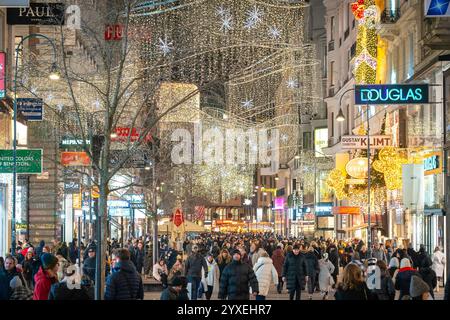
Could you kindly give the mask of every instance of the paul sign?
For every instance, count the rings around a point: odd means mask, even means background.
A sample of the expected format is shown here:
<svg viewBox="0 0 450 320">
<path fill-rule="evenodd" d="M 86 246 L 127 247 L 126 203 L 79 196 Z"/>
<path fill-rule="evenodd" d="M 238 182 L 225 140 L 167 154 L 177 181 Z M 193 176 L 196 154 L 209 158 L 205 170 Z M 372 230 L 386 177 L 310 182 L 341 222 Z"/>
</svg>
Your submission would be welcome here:
<svg viewBox="0 0 450 320">
<path fill-rule="evenodd" d="M 381 85 L 359 85 L 355 86 L 355 105 L 376 105 L 399 104 L 425 104 L 429 103 L 429 85 L 425 84 L 391 84 L 385 84 Z"/>
</svg>

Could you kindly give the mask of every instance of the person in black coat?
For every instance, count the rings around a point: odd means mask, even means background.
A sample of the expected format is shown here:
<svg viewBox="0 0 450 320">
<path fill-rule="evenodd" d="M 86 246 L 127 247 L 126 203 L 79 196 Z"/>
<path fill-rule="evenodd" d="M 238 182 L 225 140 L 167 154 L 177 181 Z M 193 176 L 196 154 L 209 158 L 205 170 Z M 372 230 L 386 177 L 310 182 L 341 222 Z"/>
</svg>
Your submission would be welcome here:
<svg viewBox="0 0 450 320">
<path fill-rule="evenodd" d="M 191 300 L 197 300 L 197 295 L 200 284 L 202 277 L 202 267 L 204 270 L 204 277 L 207 278 L 208 272 L 208 267 L 205 258 L 199 253 L 199 249 L 197 245 L 192 246 L 192 253 L 186 261 L 185 268 L 185 273 L 188 280 L 191 285 Z"/>
<path fill-rule="evenodd" d="M 60 255 L 64 257 L 64 259 L 69 260 L 69 248 L 67 246 L 66 241 L 65 243 L 64 241 L 59 249 L 58 248 L 57 255 Z"/>
<path fill-rule="evenodd" d="M 226 266 L 220 279 L 219 298 L 220 299 L 224 300 L 228 298 L 228 300 L 249 300 L 249 288 L 252 288 L 252 295 L 256 296 L 259 292 L 258 282 L 255 274 L 252 268 L 246 263 L 242 263 L 241 258 L 241 252 L 236 249 L 233 252 L 233 260 L 230 264 Z"/>
<path fill-rule="evenodd" d="M 79 300 L 83 301 L 90 300 L 94 300 L 95 296 L 94 287 L 92 281 L 88 277 L 84 276 L 78 289 L 75 285 L 71 288 L 68 287 L 67 282 L 67 277 L 71 277 L 69 274 L 65 274 L 65 278 L 60 282 L 53 284 L 50 290 L 49 296 L 49 300 Z"/>
<path fill-rule="evenodd" d="M 309 300 L 312 300 L 312 297 L 314 293 L 316 286 L 316 278 L 318 275 L 320 270 L 319 267 L 318 259 L 315 253 L 314 247 L 310 247 L 309 251 L 305 255 L 306 270 L 307 282 L 308 286 Z"/>
<path fill-rule="evenodd" d="M 105 296 L 104 295 L 105 300 L 143 300 L 144 296 L 143 284 L 141 276 L 138 274 L 134 265 L 130 260 L 130 252 L 126 249 L 118 249 L 114 254 L 116 259 L 112 274 L 107 279 L 106 283 Z"/>
<path fill-rule="evenodd" d="M 142 242 L 139 242 L 134 252 L 134 258 L 135 258 L 133 262 L 134 262 L 137 271 L 140 275 L 142 272 L 142 270 L 144 266 L 145 258 L 145 251 Z"/>
<path fill-rule="evenodd" d="M 69 258 L 71 263 L 74 264 L 75 264 L 78 258 L 79 254 L 79 250 L 77 247 L 76 243 L 77 239 L 73 239 L 69 246 Z"/>
<path fill-rule="evenodd" d="M 95 249 L 91 247 L 88 251 L 88 258 L 84 260 L 83 265 L 83 274 L 84 274 L 89 277 L 91 281 L 95 282 L 96 266 L 96 254 Z"/>
<path fill-rule="evenodd" d="M 300 247 L 294 244 L 293 251 L 288 253 L 285 259 L 282 276 L 290 295 L 290 300 L 294 300 L 294 294 L 296 300 L 300 300 L 301 296 L 301 292 L 303 285 L 305 274 L 306 276 L 307 268 L 305 257 L 303 254 L 300 254 Z"/>
<path fill-rule="evenodd" d="M 410 260 L 407 258 L 403 258 L 400 263 L 400 268 L 397 274 L 395 281 L 395 289 L 400 291 L 399 301 L 400 300 L 402 300 L 403 296 L 410 295 L 410 287 L 411 279 L 413 275 L 419 275 L 417 271 L 413 268 L 411 266 Z"/>
<path fill-rule="evenodd" d="M 328 258 L 330 262 L 334 265 L 334 270 L 332 274 L 332 276 L 335 284 L 336 282 L 337 284 L 337 278 L 339 274 L 339 256 L 338 249 L 335 244 L 331 243 L 328 247 L 326 251 L 328 254 Z"/>
<path fill-rule="evenodd" d="M 437 284 L 437 277 L 435 271 L 431 268 L 432 264 L 431 258 L 427 256 L 422 260 L 421 261 L 421 266 L 419 269 L 419 273 L 423 280 L 430 288 L 430 293 L 433 299 L 435 298 L 434 295 L 434 289 L 436 288 Z"/>
</svg>

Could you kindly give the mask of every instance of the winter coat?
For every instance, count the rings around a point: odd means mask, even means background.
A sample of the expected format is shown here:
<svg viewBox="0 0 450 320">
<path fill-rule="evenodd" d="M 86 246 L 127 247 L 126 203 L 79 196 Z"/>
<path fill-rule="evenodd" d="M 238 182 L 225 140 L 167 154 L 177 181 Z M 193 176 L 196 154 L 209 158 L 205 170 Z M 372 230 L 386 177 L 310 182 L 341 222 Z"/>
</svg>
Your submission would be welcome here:
<svg viewBox="0 0 450 320">
<path fill-rule="evenodd" d="M 375 289 L 373 290 L 373 294 L 377 295 L 378 300 L 394 300 L 395 298 L 396 293 L 394 283 L 388 273 L 383 273 L 385 274 L 381 274 L 380 285 L 380 289 Z"/>
<path fill-rule="evenodd" d="M 446 264 L 445 255 L 440 251 L 436 251 L 438 252 L 433 253 L 432 258 L 432 268 L 435 272 L 437 277 L 441 277 L 442 278 L 444 274 L 445 262 Z"/>
<path fill-rule="evenodd" d="M 210 263 L 207 260 L 208 272 L 207 277 L 205 277 L 205 274 L 203 268 L 202 271 L 202 283 L 205 291 L 207 290 L 208 286 L 212 286 L 213 288 L 212 297 L 217 297 L 219 292 L 220 284 L 220 273 L 219 268 L 215 260 L 212 261 L 214 262 Z"/>
<path fill-rule="evenodd" d="M 419 273 L 423 280 L 423 281 L 427 283 L 430 288 L 430 293 L 433 298 L 434 296 L 434 292 L 433 292 L 437 285 L 437 277 L 435 271 L 429 267 L 422 267 L 421 269 L 420 267 Z"/>
<path fill-rule="evenodd" d="M 410 267 L 400 268 L 396 276 L 395 281 L 395 289 L 400 291 L 399 301 L 400 300 L 401 300 L 404 295 L 410 295 L 410 287 L 411 279 L 413 275 L 419 275 L 417 271 L 414 269 Z"/>
<path fill-rule="evenodd" d="M 373 249 L 372 253 L 372 257 L 373 257 L 377 259 L 378 262 L 379 260 L 387 262 L 387 258 L 385 253 L 384 250 L 380 249 Z"/>
<path fill-rule="evenodd" d="M 335 269 L 335 267 L 331 261 L 323 259 L 319 260 L 319 287 L 321 291 L 328 292 L 331 285 L 334 284 L 334 281 L 331 275 L 332 275 Z"/>
<path fill-rule="evenodd" d="M 220 277 L 221 277 L 225 268 L 230 262 L 227 263 L 226 260 L 222 260 L 222 262 L 220 263 L 218 263 L 218 265 L 220 273 Z"/>
<path fill-rule="evenodd" d="M 334 271 L 330 273 L 333 275 L 338 275 L 339 273 L 339 256 L 338 249 L 333 245 L 332 245 L 327 248 L 328 257 L 329 261 L 333 264 L 334 268 Z"/>
<path fill-rule="evenodd" d="M 255 264 L 253 268 L 258 282 L 259 290 L 259 295 L 263 296 L 267 296 L 269 292 L 272 281 L 276 285 L 278 285 L 278 274 L 273 264 L 272 259 L 265 257 L 260 257 Z"/>
<path fill-rule="evenodd" d="M 259 290 L 258 282 L 255 274 L 253 270 L 247 263 L 243 263 L 240 261 L 232 261 L 224 270 L 220 282 L 219 299 L 238 300 L 249 300 L 249 288 L 250 286 L 253 292 L 258 292 Z"/>
<path fill-rule="evenodd" d="M 30 259 L 25 259 L 22 266 L 23 268 L 23 275 L 25 280 L 29 283 L 32 281 L 33 273 L 33 265 L 34 259 L 32 258 Z"/>
<path fill-rule="evenodd" d="M 96 267 L 96 258 L 95 256 L 93 257 L 89 257 L 84 261 L 83 266 L 83 274 L 87 275 L 90 279 L 90 280 L 95 281 Z"/>
<path fill-rule="evenodd" d="M 296 289 L 296 283 L 303 283 L 307 268 L 305 256 L 302 254 L 295 255 L 293 252 L 289 252 L 286 257 L 283 268 L 282 276 L 286 278 L 286 286 L 289 291 Z"/>
<path fill-rule="evenodd" d="M 53 284 L 50 291 L 48 300 L 94 300 L 94 287 L 92 286 L 88 287 L 83 285 L 81 285 L 80 289 L 74 288 L 70 290 L 67 286 L 67 282 L 63 281 L 58 283 Z"/>
<path fill-rule="evenodd" d="M 185 273 L 187 277 L 196 277 L 201 278 L 202 276 L 202 267 L 207 275 L 208 271 L 208 267 L 205 259 L 198 253 L 194 253 L 186 260 L 185 267 Z"/>
<path fill-rule="evenodd" d="M 158 281 L 161 281 L 161 274 L 165 274 L 168 275 L 168 272 L 167 265 L 164 264 L 162 267 L 159 263 L 156 263 L 153 267 L 153 272 L 152 274 L 154 278 Z"/>
<path fill-rule="evenodd" d="M 162 291 L 160 298 L 160 300 L 164 300 L 166 301 L 170 300 L 175 301 L 173 300 L 178 300 L 179 295 L 177 291 L 176 291 L 170 286 L 168 287 Z"/>
<path fill-rule="evenodd" d="M 339 301 L 344 300 L 348 300 L 352 301 L 357 300 L 376 300 L 375 296 L 369 291 L 365 282 L 356 287 L 357 288 L 344 290 L 339 285 L 338 287 L 335 294 L 335 299 Z"/>
<path fill-rule="evenodd" d="M 11 293 L 10 287 L 8 279 L 3 270 L 0 269 L 0 301 L 3 300 L 9 300 Z"/>
<path fill-rule="evenodd" d="M 134 252 L 135 254 L 135 258 L 134 263 L 136 268 L 139 273 L 143 271 L 142 270 L 144 266 L 145 255 L 145 251 L 143 247 L 140 251 L 137 247 Z"/>
<path fill-rule="evenodd" d="M 51 277 L 49 276 L 46 271 L 44 271 L 41 266 L 38 272 L 35 276 L 35 284 L 34 291 L 33 300 L 48 300 L 49 294 L 49 293 L 53 284 L 58 282 L 57 278 Z"/>
<path fill-rule="evenodd" d="M 285 257 L 282 249 L 278 248 L 273 252 L 272 258 L 273 264 L 279 276 L 281 276 L 283 271 L 283 266 L 285 259 Z"/>
<path fill-rule="evenodd" d="M 45 247 L 45 241 L 43 240 L 41 240 L 38 247 L 36 249 L 35 253 L 38 258 L 40 258 L 40 256 L 41 256 L 43 252 L 43 248 Z"/>
<path fill-rule="evenodd" d="M 33 291 L 31 290 L 26 286 L 22 286 L 15 288 L 12 292 L 11 297 L 10 295 L 10 300 L 22 300 L 20 301 L 29 300 L 33 300 Z"/>
<path fill-rule="evenodd" d="M 251 268 L 253 266 L 252 261 L 248 254 L 246 252 L 241 258 L 241 262 L 244 263 L 248 264 Z"/>
<path fill-rule="evenodd" d="M 307 252 L 305 256 L 305 260 L 307 268 L 306 271 L 306 275 L 314 279 L 319 272 L 319 265 L 317 257 L 315 253 L 313 252 Z"/>
<path fill-rule="evenodd" d="M 72 244 L 70 244 L 69 247 L 69 258 L 71 263 L 74 264 L 75 264 L 78 258 L 79 253 L 79 249 L 77 248 Z"/>
<path fill-rule="evenodd" d="M 143 300 L 144 294 L 142 279 L 131 261 L 120 261 L 116 266 L 117 271 L 112 273 L 107 279 L 106 284 L 105 296 L 105 300 Z"/>
</svg>

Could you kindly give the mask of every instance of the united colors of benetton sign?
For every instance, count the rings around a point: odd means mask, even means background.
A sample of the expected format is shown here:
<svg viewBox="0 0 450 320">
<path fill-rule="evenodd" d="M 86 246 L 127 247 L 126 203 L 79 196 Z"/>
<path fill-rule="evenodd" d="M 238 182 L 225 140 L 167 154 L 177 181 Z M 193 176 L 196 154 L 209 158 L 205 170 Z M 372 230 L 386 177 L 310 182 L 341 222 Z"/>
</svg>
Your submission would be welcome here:
<svg viewBox="0 0 450 320">
<path fill-rule="evenodd" d="M 355 86 L 355 105 L 371 105 L 402 104 L 425 104 L 429 103 L 429 85 L 425 84 L 407 84 L 403 85 L 395 84 L 391 85 L 387 84 L 381 85 L 359 85 Z"/>
</svg>

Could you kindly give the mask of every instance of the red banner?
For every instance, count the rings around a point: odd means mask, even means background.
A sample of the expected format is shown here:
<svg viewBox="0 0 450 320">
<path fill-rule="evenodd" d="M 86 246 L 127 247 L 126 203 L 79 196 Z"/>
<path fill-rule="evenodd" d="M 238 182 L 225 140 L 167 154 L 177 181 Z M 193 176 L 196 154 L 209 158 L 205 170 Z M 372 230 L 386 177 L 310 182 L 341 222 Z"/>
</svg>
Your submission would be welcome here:
<svg viewBox="0 0 450 320">
<path fill-rule="evenodd" d="M 138 141 L 140 137 L 140 129 L 134 128 L 122 127 L 118 127 L 114 130 L 117 136 L 113 138 L 111 138 L 111 141 L 116 142 L 128 142 L 126 141 L 134 142 Z M 152 137 L 150 133 L 148 133 L 144 140 L 146 142 L 152 141 Z"/>
<path fill-rule="evenodd" d="M 89 157 L 87 153 L 83 152 L 62 152 L 61 155 L 61 164 L 64 166 L 90 166 L 91 162 Z"/>
<path fill-rule="evenodd" d="M 5 97 L 6 95 L 6 55 L 4 52 L 0 52 L 0 99 Z"/>
<path fill-rule="evenodd" d="M 203 206 L 195 206 L 195 216 L 196 220 L 201 221 L 203 221 L 205 218 L 205 207 Z"/>
</svg>

